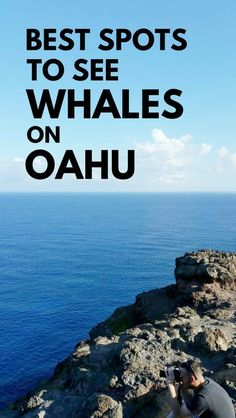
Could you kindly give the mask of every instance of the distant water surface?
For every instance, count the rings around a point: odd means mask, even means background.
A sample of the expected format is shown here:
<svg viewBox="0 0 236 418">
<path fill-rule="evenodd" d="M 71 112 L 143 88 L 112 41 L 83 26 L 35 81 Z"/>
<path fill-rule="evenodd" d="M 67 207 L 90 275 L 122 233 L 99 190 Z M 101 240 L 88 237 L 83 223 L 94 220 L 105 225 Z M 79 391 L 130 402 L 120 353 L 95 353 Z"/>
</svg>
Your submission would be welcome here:
<svg viewBox="0 0 236 418">
<path fill-rule="evenodd" d="M 108 316 L 117 307 L 134 302 L 135 295 L 143 291 L 164 286 L 174 282 L 174 261 L 176 257 L 194 249 L 210 248 L 236 252 L 236 194 L 44 194 L 0 194 L 0 220 L 1 224 L 0 243 L 1 264 L 0 269 L 0 288 L 1 292 L 0 309 L 0 393 L 1 407 L 23 395 L 39 381 L 52 373 L 55 365 L 71 352 L 78 341 L 87 337 L 90 328 Z"/>
</svg>

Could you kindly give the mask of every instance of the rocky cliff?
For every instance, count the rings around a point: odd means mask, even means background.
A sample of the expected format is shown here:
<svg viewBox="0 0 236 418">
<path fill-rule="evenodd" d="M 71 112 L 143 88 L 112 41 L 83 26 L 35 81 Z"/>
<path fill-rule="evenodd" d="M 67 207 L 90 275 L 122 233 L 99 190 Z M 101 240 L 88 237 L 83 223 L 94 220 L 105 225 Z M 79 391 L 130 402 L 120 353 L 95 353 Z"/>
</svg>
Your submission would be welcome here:
<svg viewBox="0 0 236 418">
<path fill-rule="evenodd" d="M 236 254 L 205 250 L 185 254 L 176 260 L 175 276 L 176 284 L 138 295 L 134 304 L 116 310 L 111 317 L 91 330 L 90 339 L 79 343 L 69 358 L 57 365 L 52 378 L 27 397 L 17 402 L 6 411 L 2 412 L 1 417 L 76 418 L 132 418 L 164 418 L 169 408 L 165 380 L 159 377 L 159 372 L 167 365 L 175 365 L 194 357 L 200 359 L 206 374 L 210 375 L 226 389 L 234 402 L 236 402 L 236 316 L 235 311 L 236 297 Z"/>
</svg>

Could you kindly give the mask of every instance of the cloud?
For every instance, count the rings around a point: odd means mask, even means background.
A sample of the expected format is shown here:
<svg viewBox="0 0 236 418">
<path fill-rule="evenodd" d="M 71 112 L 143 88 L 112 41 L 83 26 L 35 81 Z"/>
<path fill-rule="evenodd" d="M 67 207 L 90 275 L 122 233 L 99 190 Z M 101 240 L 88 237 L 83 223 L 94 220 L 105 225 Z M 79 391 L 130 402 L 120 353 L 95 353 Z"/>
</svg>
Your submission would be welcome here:
<svg viewBox="0 0 236 418">
<path fill-rule="evenodd" d="M 0 160 L 0 191 L 13 191 L 17 190 L 28 191 L 97 191 L 124 191 L 220 191 L 235 191 L 236 152 L 225 139 L 221 145 L 215 146 L 203 140 L 199 141 L 189 134 L 176 137 L 169 136 L 160 129 L 156 128 L 152 130 L 149 138 L 136 143 L 136 149 L 135 174 L 131 181 L 121 182 L 112 179 L 108 182 L 100 179 L 100 172 L 95 170 L 93 175 L 95 182 L 78 182 L 73 174 L 66 175 L 63 181 L 56 181 L 53 175 L 41 182 L 36 181 L 29 176 L 25 168 L 25 159 L 18 155 L 8 159 Z M 44 172 L 46 162 L 43 157 L 39 157 L 34 160 L 35 171 Z"/>
<path fill-rule="evenodd" d="M 16 156 L 15 158 L 14 156 L 13 162 L 20 163 L 24 162 L 24 159 Z"/>
<path fill-rule="evenodd" d="M 176 181 L 180 181 L 184 179 L 184 173 L 176 172 L 175 173 L 167 174 L 165 174 L 159 177 L 159 180 L 163 182 L 170 183 L 172 183 Z"/>
<path fill-rule="evenodd" d="M 216 154 L 221 158 L 223 158 L 227 156 L 229 152 L 227 148 L 224 146 L 223 145 L 220 149 L 216 150 Z"/>
<path fill-rule="evenodd" d="M 34 160 L 34 163 L 33 164 L 39 167 L 45 168 L 46 170 L 47 162 L 44 158 L 38 157 L 37 156 Z"/>
<path fill-rule="evenodd" d="M 185 175 L 184 171 L 191 163 L 191 153 L 189 148 L 189 144 L 192 138 L 192 135 L 185 135 L 178 138 L 170 138 L 160 129 L 152 129 L 152 140 L 136 144 L 136 151 L 141 165 L 144 165 L 158 175 L 158 179 L 162 182 L 171 183 L 184 180 Z"/>
<path fill-rule="evenodd" d="M 222 165 L 226 166 L 230 165 L 236 168 L 236 152 L 229 151 L 225 146 L 222 146 L 222 147 L 216 150 L 216 154 L 219 158 Z"/>
<path fill-rule="evenodd" d="M 188 136 L 184 136 L 179 139 L 167 137 L 163 131 L 159 129 L 152 129 L 152 141 L 148 141 L 141 143 L 137 144 L 137 150 L 150 155 L 152 155 L 157 153 L 161 153 L 166 156 L 167 160 L 174 160 L 176 156 L 177 156 L 184 150 L 186 142 L 192 137 Z"/>
<path fill-rule="evenodd" d="M 223 145 L 217 149 L 211 144 L 204 142 L 199 143 L 189 134 L 181 136 L 179 138 L 167 136 L 162 130 L 157 128 L 152 130 L 150 139 L 136 144 L 137 168 L 146 173 L 149 179 L 150 183 L 155 182 L 157 186 L 165 183 L 172 191 L 177 188 L 185 190 L 186 189 L 190 190 L 194 187 L 200 190 L 205 190 L 208 184 L 214 185 L 215 189 L 227 179 L 231 176 L 233 178 L 236 166 L 236 153 Z"/>
<path fill-rule="evenodd" d="M 25 176 L 24 159 L 17 156 L 16 156 L 11 159 L 3 160 L 0 161 L 0 190 L 5 191 L 11 191 L 13 186 L 15 190 L 18 190 L 18 186 L 20 188 L 21 184 L 25 181 Z"/>
<path fill-rule="evenodd" d="M 210 153 L 212 149 L 212 145 L 204 143 L 203 142 L 200 146 L 200 154 L 204 155 Z"/>
</svg>

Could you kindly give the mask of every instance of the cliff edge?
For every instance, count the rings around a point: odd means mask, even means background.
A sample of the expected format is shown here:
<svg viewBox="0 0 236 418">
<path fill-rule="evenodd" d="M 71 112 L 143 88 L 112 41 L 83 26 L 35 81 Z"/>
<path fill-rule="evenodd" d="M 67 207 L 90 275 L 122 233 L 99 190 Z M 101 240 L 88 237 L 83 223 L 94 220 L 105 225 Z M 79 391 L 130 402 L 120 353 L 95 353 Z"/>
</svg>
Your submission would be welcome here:
<svg viewBox="0 0 236 418">
<path fill-rule="evenodd" d="M 69 358 L 58 364 L 52 378 L 27 397 L 18 401 L 7 410 L 0 412 L 1 417 L 48 418 L 165 418 L 169 408 L 165 380 L 159 377 L 159 372 L 167 365 L 176 365 L 194 357 L 200 359 L 206 375 L 211 376 L 226 389 L 235 404 L 236 402 L 236 315 L 235 311 L 236 299 L 236 253 L 203 250 L 188 253 L 177 259 L 175 271 L 176 284 L 138 295 L 134 304 L 116 310 L 108 319 L 91 330 L 89 340 L 80 342 Z"/>
</svg>

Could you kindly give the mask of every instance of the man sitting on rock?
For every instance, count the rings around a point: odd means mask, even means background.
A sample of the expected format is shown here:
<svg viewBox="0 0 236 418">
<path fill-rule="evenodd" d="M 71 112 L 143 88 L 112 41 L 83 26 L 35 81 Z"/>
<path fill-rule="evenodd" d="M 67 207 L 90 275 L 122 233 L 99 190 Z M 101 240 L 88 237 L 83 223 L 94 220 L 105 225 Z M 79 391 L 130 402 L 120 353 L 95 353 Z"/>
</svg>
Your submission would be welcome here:
<svg viewBox="0 0 236 418">
<path fill-rule="evenodd" d="M 180 393 L 176 390 L 174 369 L 166 369 L 167 385 L 170 393 L 172 410 L 169 414 L 167 418 L 188 418 L 192 417 L 197 418 L 235 418 L 234 408 L 231 400 L 228 394 L 221 386 L 211 379 L 203 376 L 203 373 L 199 362 L 195 361 L 188 361 L 190 362 L 183 363 L 180 369 L 180 383 L 179 387 Z M 181 396 L 186 401 L 181 401 Z"/>
</svg>

